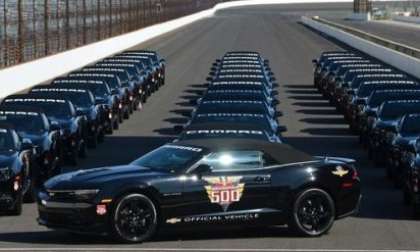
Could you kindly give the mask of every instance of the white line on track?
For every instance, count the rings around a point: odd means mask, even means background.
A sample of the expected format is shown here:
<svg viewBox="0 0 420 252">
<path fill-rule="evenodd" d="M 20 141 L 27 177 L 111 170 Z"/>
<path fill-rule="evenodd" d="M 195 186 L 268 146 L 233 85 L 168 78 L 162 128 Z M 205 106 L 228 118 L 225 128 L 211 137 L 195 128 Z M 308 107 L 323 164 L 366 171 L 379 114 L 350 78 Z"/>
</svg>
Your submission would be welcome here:
<svg viewBox="0 0 420 252">
<path fill-rule="evenodd" d="M 345 249 L 256 249 L 226 248 L 0 248 L 0 251 L 122 251 L 142 251 L 146 252 L 155 251 L 170 252 L 185 251 L 208 252 L 420 252 L 420 250 L 397 250 L 389 249 L 381 250 Z"/>
</svg>

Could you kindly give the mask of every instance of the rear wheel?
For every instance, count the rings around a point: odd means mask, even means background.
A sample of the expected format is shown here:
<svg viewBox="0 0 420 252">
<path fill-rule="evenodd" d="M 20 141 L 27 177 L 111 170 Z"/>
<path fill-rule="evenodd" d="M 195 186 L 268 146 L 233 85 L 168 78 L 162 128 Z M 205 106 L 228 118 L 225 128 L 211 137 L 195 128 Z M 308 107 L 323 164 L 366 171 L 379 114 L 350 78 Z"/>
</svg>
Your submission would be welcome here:
<svg viewBox="0 0 420 252">
<path fill-rule="evenodd" d="M 145 195 L 134 193 L 122 197 L 118 202 L 113 213 L 112 228 L 114 233 L 120 241 L 130 243 L 137 243 L 145 241 L 151 238 L 156 232 L 158 225 L 158 220 L 156 208 L 153 202 Z"/>
<path fill-rule="evenodd" d="M 293 209 L 290 226 L 298 235 L 308 236 L 313 237 L 322 235 L 329 231 L 333 224 L 335 217 L 335 208 L 334 203 L 330 195 L 322 189 L 310 188 L 299 193 L 293 205 Z"/>
</svg>

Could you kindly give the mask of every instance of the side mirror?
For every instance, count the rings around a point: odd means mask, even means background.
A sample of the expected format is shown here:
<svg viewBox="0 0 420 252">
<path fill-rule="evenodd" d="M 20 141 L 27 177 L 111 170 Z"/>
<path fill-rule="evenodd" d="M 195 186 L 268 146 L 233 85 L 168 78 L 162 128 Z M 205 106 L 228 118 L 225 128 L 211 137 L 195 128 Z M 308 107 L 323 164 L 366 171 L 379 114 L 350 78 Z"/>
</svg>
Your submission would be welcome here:
<svg viewBox="0 0 420 252">
<path fill-rule="evenodd" d="M 206 164 L 200 164 L 195 170 L 194 168 L 194 173 L 200 176 L 204 174 L 208 174 L 211 173 L 212 170 L 210 166 Z"/>
<path fill-rule="evenodd" d="M 198 103 L 198 99 L 191 99 L 189 102 L 191 105 L 196 106 Z"/>
<path fill-rule="evenodd" d="M 277 134 L 280 135 L 282 133 L 287 131 L 287 127 L 283 125 L 279 125 L 277 129 Z"/>
<path fill-rule="evenodd" d="M 283 112 L 280 111 L 276 111 L 275 116 L 278 117 L 282 117 L 284 115 Z"/>
<path fill-rule="evenodd" d="M 275 96 L 278 95 L 278 91 L 274 90 L 275 91 L 271 91 L 271 96 Z"/>
<path fill-rule="evenodd" d="M 163 64 L 167 62 L 166 61 L 165 59 L 160 59 L 159 62 Z"/>
<path fill-rule="evenodd" d="M 312 62 L 313 64 L 317 64 L 318 62 L 318 60 L 317 59 L 313 59 Z"/>
<path fill-rule="evenodd" d="M 28 150 L 33 148 L 34 147 L 32 141 L 30 139 L 26 138 L 25 137 L 22 141 L 21 148 L 23 150 Z"/>
<path fill-rule="evenodd" d="M 184 129 L 184 126 L 180 125 L 175 125 L 173 129 L 176 134 L 180 134 Z"/>
<path fill-rule="evenodd" d="M 211 82 L 213 81 L 213 78 L 212 77 L 208 77 L 207 76 L 206 81 Z"/>
<path fill-rule="evenodd" d="M 216 59 L 215 62 L 220 63 L 221 61 L 221 59 Z"/>
<path fill-rule="evenodd" d="M 209 76 L 214 76 L 215 74 L 214 70 L 213 72 L 212 70 L 209 74 Z"/>
<path fill-rule="evenodd" d="M 276 81 L 276 78 L 275 77 L 271 77 L 269 78 L 270 82 L 272 82 Z"/>
<path fill-rule="evenodd" d="M 269 65 L 269 63 L 270 63 L 268 59 L 265 59 L 264 62 L 265 65 Z"/>
<path fill-rule="evenodd" d="M 275 107 L 276 106 L 280 103 L 277 99 L 275 99 L 271 102 L 271 106 Z"/>
<path fill-rule="evenodd" d="M 274 73 L 271 71 L 269 71 L 268 74 L 270 76 L 274 76 Z"/>
<path fill-rule="evenodd" d="M 212 68 L 211 66 L 211 71 L 214 72 L 218 69 L 217 68 L 213 66 Z"/>
<path fill-rule="evenodd" d="M 215 62 L 211 65 L 214 67 L 218 66 L 218 63 Z"/>
<path fill-rule="evenodd" d="M 367 103 L 368 102 L 364 99 L 357 99 L 356 102 L 357 105 L 366 105 Z"/>
<path fill-rule="evenodd" d="M 79 110 L 76 110 L 76 115 L 79 116 L 83 116 L 84 115 L 83 111 Z"/>
<path fill-rule="evenodd" d="M 59 122 L 53 121 L 50 123 L 50 130 L 53 131 L 59 131 L 60 129 L 60 127 L 58 123 Z"/>
</svg>

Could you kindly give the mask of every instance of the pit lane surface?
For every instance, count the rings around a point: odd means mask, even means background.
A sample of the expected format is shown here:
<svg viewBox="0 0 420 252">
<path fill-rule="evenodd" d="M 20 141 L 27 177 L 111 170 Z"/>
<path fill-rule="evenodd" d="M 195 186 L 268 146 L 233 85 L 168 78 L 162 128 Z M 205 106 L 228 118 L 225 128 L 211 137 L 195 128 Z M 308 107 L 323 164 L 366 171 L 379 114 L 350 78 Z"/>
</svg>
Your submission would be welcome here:
<svg viewBox="0 0 420 252">
<path fill-rule="evenodd" d="M 293 237 L 283 228 L 270 228 L 264 229 L 246 228 L 218 231 L 174 230 L 164 231 L 152 241 L 143 244 L 131 245 L 114 244 L 108 238 L 70 235 L 64 232 L 51 231 L 36 225 L 37 210 L 34 204 L 25 204 L 23 216 L 17 217 L 0 217 L 0 248 L 68 248 L 141 249 L 145 251 L 162 251 L 166 248 L 171 251 L 197 251 L 233 249 L 232 251 L 258 250 L 275 251 L 286 251 L 290 249 L 330 249 L 336 250 L 365 249 L 420 249 L 420 226 L 418 221 L 410 220 L 410 210 L 403 207 L 400 193 L 385 179 L 383 170 L 369 164 L 365 153 L 358 144 L 357 138 L 348 134 L 347 126 L 341 116 L 312 87 L 312 70 L 311 59 L 318 56 L 323 50 L 338 49 L 336 45 L 298 23 L 300 15 L 316 13 L 322 10 L 331 12 L 343 10 L 349 4 L 307 4 L 303 5 L 248 7 L 221 11 L 214 17 L 196 23 L 138 47 L 158 50 L 167 60 L 167 84 L 151 97 L 142 111 L 136 113 L 113 135 L 106 138 L 106 142 L 96 150 L 89 153 L 89 158 L 78 168 L 88 168 L 106 165 L 123 164 L 131 161 L 147 151 L 173 139 L 172 126 L 186 122 L 184 114 L 192 109 L 187 100 L 194 97 L 208 74 L 210 65 L 214 60 L 228 50 L 257 50 L 270 61 L 279 83 L 279 109 L 285 114 L 279 120 L 289 128 L 285 136 L 285 141 L 312 154 L 350 157 L 357 159 L 362 180 L 364 196 L 360 215 L 335 222 L 330 234 L 313 239 Z"/>
</svg>

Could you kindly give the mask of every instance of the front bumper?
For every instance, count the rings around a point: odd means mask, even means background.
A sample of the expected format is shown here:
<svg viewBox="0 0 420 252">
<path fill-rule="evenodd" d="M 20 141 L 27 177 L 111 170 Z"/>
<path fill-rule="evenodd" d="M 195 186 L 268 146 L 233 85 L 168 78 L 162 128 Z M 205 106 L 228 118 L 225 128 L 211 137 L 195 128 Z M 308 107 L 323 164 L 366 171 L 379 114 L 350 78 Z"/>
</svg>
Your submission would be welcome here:
<svg viewBox="0 0 420 252">
<path fill-rule="evenodd" d="M 4 211 L 12 209 L 15 206 L 17 198 L 19 191 L 14 191 L 13 188 L 13 179 L 8 180 L 10 181 L 4 182 L 0 182 L 0 189 L 1 187 L 0 196 L 0 211 Z"/>
<path fill-rule="evenodd" d="M 51 201 L 45 198 L 41 197 L 38 200 L 38 208 L 39 216 L 37 220 L 39 224 L 52 229 L 57 229 L 68 230 L 74 232 L 101 234 L 107 234 L 109 227 L 109 219 L 108 214 L 100 216 L 96 214 L 96 204 L 92 203 L 56 201 Z"/>
</svg>

